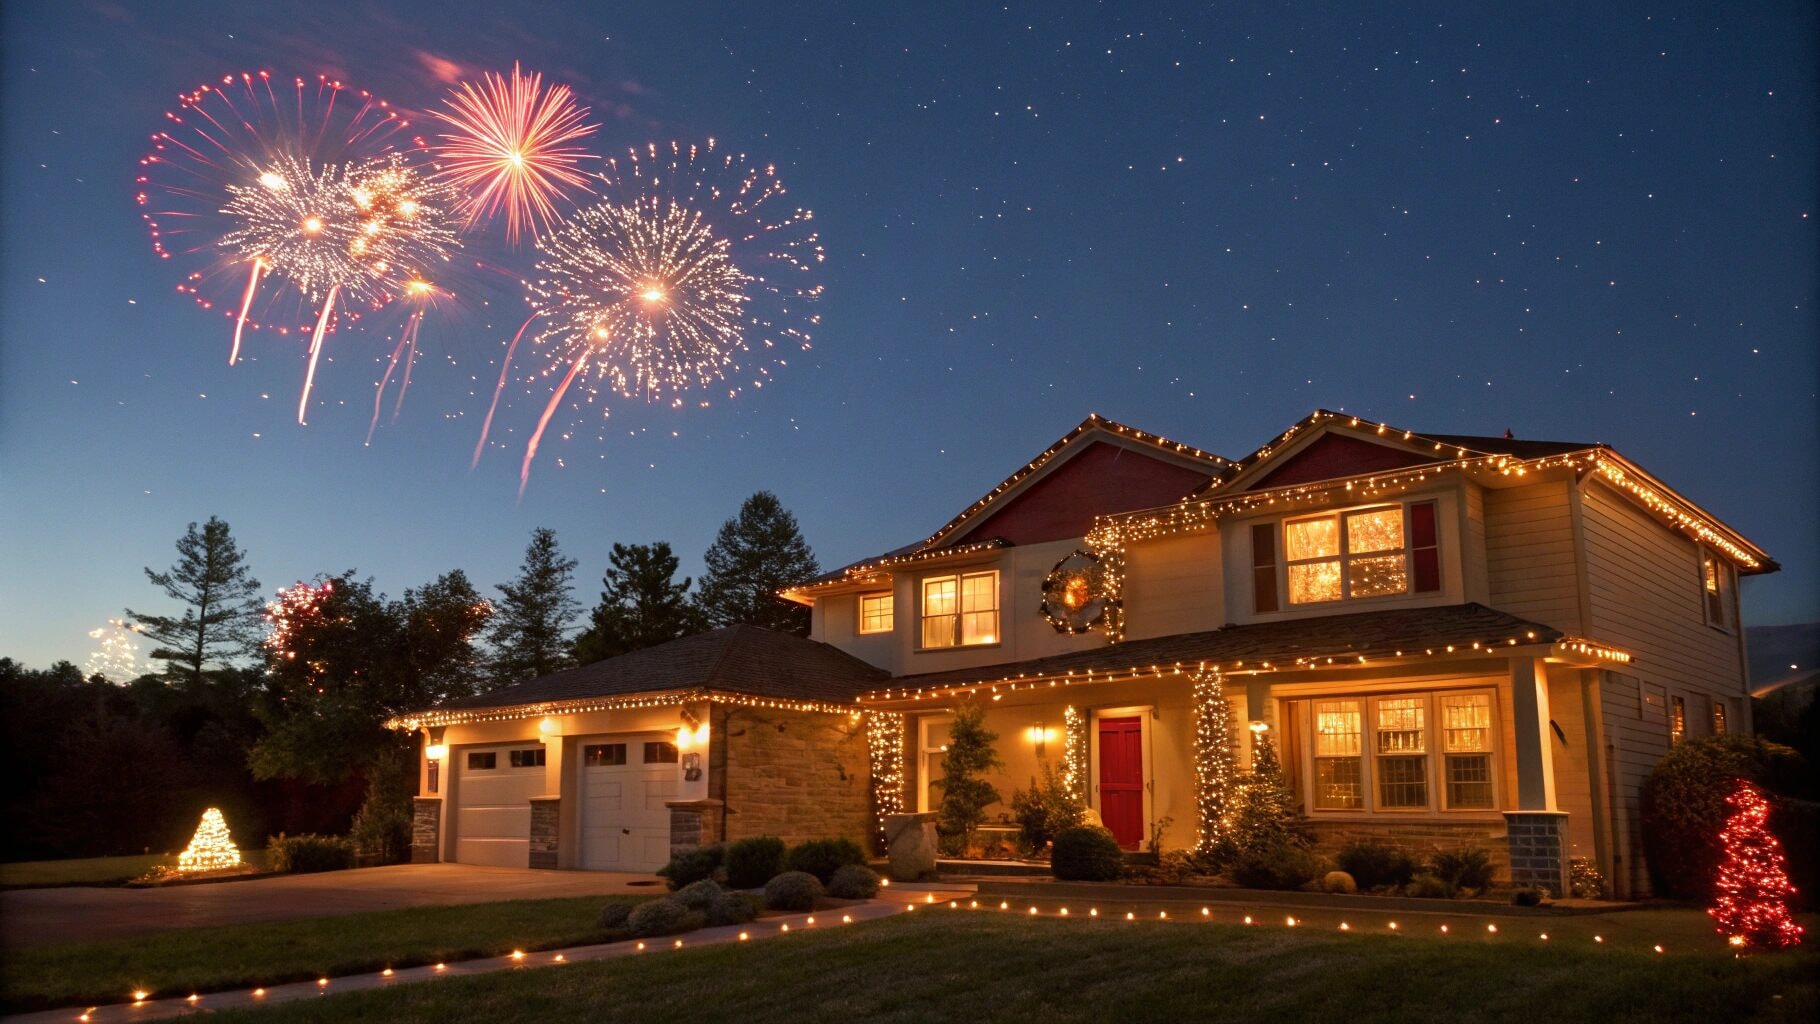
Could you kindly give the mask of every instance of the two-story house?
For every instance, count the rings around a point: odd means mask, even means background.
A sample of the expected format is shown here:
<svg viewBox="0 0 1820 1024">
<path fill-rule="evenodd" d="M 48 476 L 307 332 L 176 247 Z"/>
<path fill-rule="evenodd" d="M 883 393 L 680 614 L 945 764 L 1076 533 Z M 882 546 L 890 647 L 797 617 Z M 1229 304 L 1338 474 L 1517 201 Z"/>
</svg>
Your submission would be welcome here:
<svg viewBox="0 0 1820 1024">
<path fill-rule="evenodd" d="M 1197 750 L 1228 741 L 1244 762 L 1259 731 L 1268 731 L 1317 834 L 1326 845 L 1365 835 L 1419 850 L 1476 844 L 1493 850 L 1512 879 L 1563 889 L 1570 857 L 1593 861 L 1623 896 L 1644 891 L 1636 808 L 1639 783 L 1662 753 L 1681 737 L 1750 728 L 1736 580 L 1777 566 L 1751 542 L 1605 445 L 1415 433 L 1320 410 L 1238 462 L 1092 416 L 927 538 L 795 587 L 784 596 L 813 608 L 811 640 L 714 633 L 591 666 L 398 722 L 427 732 L 420 824 L 428 856 L 465 860 L 489 811 L 469 809 L 460 796 L 495 785 L 485 757 L 456 761 L 454 795 L 436 793 L 433 771 L 454 743 L 469 755 L 523 748 L 522 783 L 496 806 L 507 833 L 499 861 L 644 868 L 666 848 L 660 818 L 669 811 L 671 842 L 763 833 L 867 832 L 884 812 L 933 808 L 947 724 L 958 701 L 983 702 L 1005 769 L 991 780 L 1007 798 L 1051 762 L 1125 847 L 1191 848 L 1202 826 Z M 590 846 L 631 803 L 645 816 L 642 858 L 601 858 Z M 1211 739 L 1204 724 L 1208 680 L 1217 680 L 1234 710 L 1233 736 Z M 651 780 L 606 799 L 589 773 Z M 677 670 L 691 646 L 718 645 L 715 665 Z M 656 743 L 703 748 L 693 775 Z M 757 644 L 769 652 L 744 671 L 734 650 Z"/>
</svg>

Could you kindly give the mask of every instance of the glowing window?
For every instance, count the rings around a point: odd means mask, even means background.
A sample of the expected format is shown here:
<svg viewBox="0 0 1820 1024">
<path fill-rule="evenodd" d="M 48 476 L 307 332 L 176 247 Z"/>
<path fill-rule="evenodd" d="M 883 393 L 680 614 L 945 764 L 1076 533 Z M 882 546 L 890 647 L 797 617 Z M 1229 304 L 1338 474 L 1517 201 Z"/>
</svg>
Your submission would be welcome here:
<svg viewBox="0 0 1820 1024">
<path fill-rule="evenodd" d="M 1724 735 L 1727 731 L 1727 711 L 1725 703 L 1719 700 L 1714 700 L 1712 707 L 1712 731 L 1714 735 Z"/>
<path fill-rule="evenodd" d="M 1377 699 L 1376 761 L 1374 767 L 1378 780 L 1378 805 L 1390 809 L 1424 808 L 1428 805 L 1426 740 L 1426 699 L 1418 696 Z"/>
<path fill-rule="evenodd" d="M 893 594 L 887 593 L 862 595 L 859 600 L 860 610 L 859 633 L 865 634 L 888 633 L 894 629 L 894 610 Z"/>
<path fill-rule="evenodd" d="M 997 570 L 925 578 L 922 582 L 921 638 L 923 648 L 944 648 L 958 646 L 993 644 L 999 642 L 999 574 Z"/>
<path fill-rule="evenodd" d="M 1702 593 L 1707 623 L 1722 628 L 1727 626 L 1727 592 L 1729 588 L 1729 568 L 1712 552 L 1703 548 L 1701 554 L 1702 564 L 1701 569 Z"/>
<path fill-rule="evenodd" d="M 1308 604 L 1388 596 L 1440 589 L 1433 502 L 1408 506 L 1390 505 L 1287 521 L 1283 526 L 1288 598 L 1291 604 Z M 1412 581 L 1412 556 L 1416 559 L 1417 579 Z"/>
<path fill-rule="evenodd" d="M 1685 738 L 1686 732 L 1686 715 L 1685 702 L 1682 697 L 1676 696 L 1671 698 L 1670 728 L 1671 736 L 1671 744 L 1677 744 Z"/>
<path fill-rule="evenodd" d="M 1493 805 L 1491 770 L 1491 698 L 1488 694 L 1442 695 L 1440 702 L 1445 779 L 1444 794 L 1447 807 L 1461 809 L 1490 809 Z"/>
<path fill-rule="evenodd" d="M 1358 701 L 1321 701 L 1314 704 L 1315 807 L 1325 809 L 1356 809 L 1362 806 L 1362 729 L 1360 705 Z"/>
</svg>

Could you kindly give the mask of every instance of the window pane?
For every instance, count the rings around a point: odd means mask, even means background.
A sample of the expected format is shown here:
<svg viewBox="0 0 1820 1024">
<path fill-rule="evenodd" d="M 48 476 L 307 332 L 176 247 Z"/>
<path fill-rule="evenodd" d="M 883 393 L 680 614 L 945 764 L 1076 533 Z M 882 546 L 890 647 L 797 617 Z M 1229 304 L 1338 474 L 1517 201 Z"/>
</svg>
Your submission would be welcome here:
<svg viewBox="0 0 1820 1024">
<path fill-rule="evenodd" d="M 467 756 L 467 769 L 472 770 L 490 770 L 496 767 L 496 754 L 492 752 L 470 752 Z"/>
<path fill-rule="evenodd" d="M 1449 695 L 1441 697 L 1443 748 L 1446 752 L 1489 752 L 1491 748 L 1491 717 L 1490 696 L 1483 694 Z"/>
<path fill-rule="evenodd" d="M 658 742 L 645 742 L 644 747 L 644 763 L 678 763 L 678 749 L 674 743 L 660 741 Z"/>
<path fill-rule="evenodd" d="M 984 612 L 967 612 L 962 615 L 962 644 L 990 644 L 998 642 L 997 628 L 998 614 L 995 610 Z"/>
<path fill-rule="evenodd" d="M 959 581 L 951 576 L 923 580 L 922 646 L 926 648 L 951 647 L 956 643 L 956 630 L 958 614 Z"/>
<path fill-rule="evenodd" d="M 1339 555 L 1339 534 L 1337 517 L 1325 517 L 1291 522 L 1285 525 L 1287 559 L 1291 561 L 1335 556 Z"/>
<path fill-rule="evenodd" d="M 949 724 L 944 720 L 943 722 L 932 722 L 925 725 L 924 730 L 924 750 L 945 750 L 949 740 Z"/>
<path fill-rule="evenodd" d="M 1378 718 L 1377 749 L 1380 754 L 1421 752 L 1425 750 L 1425 699 L 1417 697 L 1405 698 L 1385 698 L 1377 700 Z"/>
<path fill-rule="evenodd" d="M 965 575 L 962 580 L 962 610 L 968 612 L 994 610 L 998 608 L 997 595 L 997 584 L 998 576 L 996 572 Z"/>
<path fill-rule="evenodd" d="M 1347 566 L 1348 590 L 1351 597 L 1358 598 L 1407 593 L 1408 589 L 1407 556 L 1400 553 L 1391 555 L 1360 556 L 1349 559 Z"/>
<path fill-rule="evenodd" d="M 1682 697 L 1671 697 L 1671 743 L 1678 743 L 1686 736 L 1686 726 L 1685 702 Z"/>
<path fill-rule="evenodd" d="M 1348 514 L 1346 518 L 1347 551 L 1352 554 L 1404 550 L 1405 540 L 1402 508 L 1398 506 Z"/>
<path fill-rule="evenodd" d="M 511 766 L 515 768 L 536 767 L 546 765 L 546 749 L 540 748 L 515 750 L 511 751 L 509 756 Z"/>
<path fill-rule="evenodd" d="M 1322 701 L 1314 704 L 1315 728 L 1315 756 L 1320 757 L 1357 757 L 1361 752 L 1361 717 L 1359 701 Z"/>
<path fill-rule="evenodd" d="M 1323 809 L 1357 809 L 1362 805 L 1361 759 L 1354 758 L 1316 758 L 1315 807 Z"/>
<path fill-rule="evenodd" d="M 1426 782 L 1426 758 L 1421 756 L 1379 757 L 1375 768 L 1379 779 L 1379 806 L 1386 808 L 1419 808 L 1427 806 Z"/>
<path fill-rule="evenodd" d="M 589 767 L 618 766 L 626 764 L 626 744 L 601 744 L 589 745 L 584 748 L 584 764 Z"/>
<path fill-rule="evenodd" d="M 1446 797 L 1448 807 L 1458 809 L 1490 809 L 1493 805 L 1490 760 L 1490 754 L 1448 755 L 1445 760 L 1446 772 Z"/>
<path fill-rule="evenodd" d="M 1288 566 L 1289 598 L 1291 604 L 1304 604 L 1338 600 L 1341 596 L 1341 573 L 1339 559 Z"/>
<path fill-rule="evenodd" d="M 924 580 L 924 595 L 923 612 L 925 616 L 948 615 L 956 612 L 957 580 L 953 577 Z"/>
<path fill-rule="evenodd" d="M 1712 730 L 1714 735 L 1723 735 L 1727 732 L 1726 707 L 1723 703 L 1715 701 L 1712 708 Z"/>
<path fill-rule="evenodd" d="M 861 610 L 860 633 L 878 633 L 891 631 L 894 626 L 894 603 L 892 594 L 880 594 L 861 596 Z"/>
<path fill-rule="evenodd" d="M 1705 589 L 1709 592 L 1716 593 L 1720 590 L 1719 570 L 1717 561 L 1712 555 L 1705 555 L 1703 559 L 1703 577 Z"/>
</svg>

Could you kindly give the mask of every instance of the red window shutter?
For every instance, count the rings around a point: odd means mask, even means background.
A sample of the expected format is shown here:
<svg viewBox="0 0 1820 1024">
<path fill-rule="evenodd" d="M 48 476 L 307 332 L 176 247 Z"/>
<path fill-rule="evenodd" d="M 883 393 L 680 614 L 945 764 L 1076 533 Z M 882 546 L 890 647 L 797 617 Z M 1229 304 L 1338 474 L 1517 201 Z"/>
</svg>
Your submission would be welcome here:
<svg viewBox="0 0 1820 1024">
<path fill-rule="evenodd" d="M 1432 592 L 1441 590 L 1441 575 L 1438 554 L 1438 535 L 1435 502 L 1413 503 L 1409 508 L 1413 588 L 1413 592 Z"/>
<path fill-rule="evenodd" d="M 1254 524 L 1251 531 L 1254 596 L 1254 604 L 1256 612 L 1275 612 L 1278 608 L 1276 550 L 1276 523 Z"/>
</svg>

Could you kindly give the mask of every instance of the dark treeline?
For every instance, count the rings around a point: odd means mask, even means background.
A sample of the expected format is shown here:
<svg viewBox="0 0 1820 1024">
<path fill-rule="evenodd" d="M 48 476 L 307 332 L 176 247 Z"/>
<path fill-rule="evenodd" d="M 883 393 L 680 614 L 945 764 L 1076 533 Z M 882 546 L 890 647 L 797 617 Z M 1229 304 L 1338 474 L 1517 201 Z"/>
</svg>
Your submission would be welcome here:
<svg viewBox="0 0 1820 1024">
<path fill-rule="evenodd" d="M 238 843 L 253 848 L 277 832 L 349 833 L 369 860 L 395 860 L 408 849 L 409 796 L 414 790 L 417 738 L 383 729 L 392 715 L 646 647 L 708 628 L 743 623 L 806 634 L 807 612 L 776 597 L 778 591 L 820 572 L 794 518 L 769 492 L 759 492 L 722 526 L 703 558 L 708 570 L 699 581 L 675 578 L 680 564 L 667 542 L 612 545 L 598 602 L 583 622 L 572 579 L 578 563 L 562 555 L 553 530 L 535 530 L 516 577 L 483 596 L 457 568 L 392 600 L 350 569 L 284 591 L 280 626 L 269 621 L 247 558 L 221 519 L 188 526 L 169 569 L 145 571 L 165 606 L 126 614 L 150 644 L 154 671 L 127 681 L 86 675 L 68 660 L 39 671 L 0 657 L 0 765 L 10 776 L 0 859 L 13 860 L 167 851 L 182 847 L 206 806 L 221 806 Z"/>
</svg>

